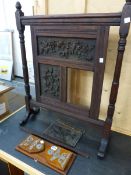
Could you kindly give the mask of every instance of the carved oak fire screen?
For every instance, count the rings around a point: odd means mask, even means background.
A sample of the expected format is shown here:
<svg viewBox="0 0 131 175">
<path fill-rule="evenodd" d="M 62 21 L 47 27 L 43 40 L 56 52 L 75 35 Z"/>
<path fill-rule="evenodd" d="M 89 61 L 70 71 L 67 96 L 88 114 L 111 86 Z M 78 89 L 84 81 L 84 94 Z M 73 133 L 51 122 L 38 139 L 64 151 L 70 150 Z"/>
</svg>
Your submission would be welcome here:
<svg viewBox="0 0 131 175">
<path fill-rule="evenodd" d="M 108 13 L 76 15 L 66 15 L 44 16 L 24 16 L 24 14 L 21 10 L 21 6 L 18 1 L 16 5 L 16 21 L 19 34 L 21 49 L 23 68 L 25 87 L 26 95 L 25 97 L 27 113 L 25 118 L 20 125 L 24 125 L 28 120 L 30 116 L 37 114 L 38 110 L 34 107 L 43 107 L 49 110 L 56 111 L 85 122 L 91 123 L 100 127 L 103 131 L 101 138 L 100 146 L 98 152 L 99 157 L 104 157 L 109 140 L 110 133 L 118 90 L 122 61 L 126 43 L 126 39 L 129 31 L 131 16 L 131 0 L 126 0 L 126 3 L 121 13 Z M 119 32 L 120 36 L 118 46 L 118 50 L 114 75 L 110 95 L 106 121 L 98 120 L 99 114 L 101 97 L 107 49 L 109 32 L 110 26 L 120 26 Z M 91 103 L 89 108 L 73 104 L 67 103 L 67 76 L 68 68 L 83 70 L 93 72 L 93 79 L 91 99 Z M 36 100 L 33 100 L 30 94 L 30 90 L 27 64 L 25 47 L 24 34 L 25 26 L 29 24 L 31 31 L 32 43 L 33 59 L 35 75 Z"/>
</svg>

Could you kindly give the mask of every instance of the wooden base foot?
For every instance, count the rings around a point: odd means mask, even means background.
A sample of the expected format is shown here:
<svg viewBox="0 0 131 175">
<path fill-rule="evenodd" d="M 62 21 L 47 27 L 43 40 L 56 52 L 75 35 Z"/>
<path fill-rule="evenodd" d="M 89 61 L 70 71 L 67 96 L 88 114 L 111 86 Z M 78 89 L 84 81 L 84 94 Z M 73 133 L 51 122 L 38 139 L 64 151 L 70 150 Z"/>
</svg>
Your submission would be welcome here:
<svg viewBox="0 0 131 175">
<path fill-rule="evenodd" d="M 39 113 L 40 109 L 41 108 L 35 108 L 31 109 L 31 110 L 26 112 L 25 118 L 21 121 L 20 122 L 20 126 L 22 126 L 26 124 L 28 122 L 29 118 L 33 117 L 34 116 Z"/>
<path fill-rule="evenodd" d="M 99 159 L 103 159 L 105 156 L 109 142 L 109 139 L 102 138 L 100 144 L 99 150 L 98 151 L 97 156 Z"/>
</svg>

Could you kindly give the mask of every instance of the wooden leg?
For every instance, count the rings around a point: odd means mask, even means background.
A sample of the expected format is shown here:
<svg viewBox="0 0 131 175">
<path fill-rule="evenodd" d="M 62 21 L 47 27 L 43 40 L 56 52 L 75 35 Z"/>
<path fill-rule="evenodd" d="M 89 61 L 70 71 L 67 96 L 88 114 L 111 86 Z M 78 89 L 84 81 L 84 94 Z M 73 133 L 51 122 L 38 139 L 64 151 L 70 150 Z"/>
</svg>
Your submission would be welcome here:
<svg viewBox="0 0 131 175">
<path fill-rule="evenodd" d="M 99 159 L 103 159 L 105 156 L 109 142 L 109 138 L 104 139 L 106 138 L 102 138 L 100 144 L 99 149 L 97 155 L 97 156 Z"/>
<path fill-rule="evenodd" d="M 112 121 L 112 119 L 107 118 L 103 129 L 102 137 L 100 143 L 99 149 L 97 155 L 97 156 L 99 159 L 103 159 L 104 158 L 109 144 L 110 136 Z"/>
<path fill-rule="evenodd" d="M 25 118 L 21 121 L 20 122 L 20 126 L 22 126 L 26 124 L 28 122 L 29 118 L 30 118 L 38 114 L 40 110 L 40 108 L 35 108 L 31 109 L 31 110 L 26 112 Z"/>
<path fill-rule="evenodd" d="M 13 165 L 9 163 L 8 162 L 8 167 L 10 175 L 24 175 L 24 172 Z"/>
</svg>

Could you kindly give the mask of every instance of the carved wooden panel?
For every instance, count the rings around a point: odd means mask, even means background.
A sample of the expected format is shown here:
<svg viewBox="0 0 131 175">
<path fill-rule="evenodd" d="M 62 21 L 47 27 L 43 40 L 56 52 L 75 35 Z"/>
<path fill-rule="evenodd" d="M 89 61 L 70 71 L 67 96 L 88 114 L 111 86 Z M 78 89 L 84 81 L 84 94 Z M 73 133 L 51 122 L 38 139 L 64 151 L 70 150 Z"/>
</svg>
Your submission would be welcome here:
<svg viewBox="0 0 131 175">
<path fill-rule="evenodd" d="M 48 65 L 40 64 L 40 83 L 41 95 L 42 95 L 50 97 L 59 98 L 60 94 L 60 67 L 58 66 Z"/>
<path fill-rule="evenodd" d="M 87 61 L 92 62 L 94 61 L 95 53 L 96 41 L 95 39 L 91 39 L 69 38 L 51 37 L 39 36 L 37 38 L 37 45 L 38 49 L 37 51 L 39 56 L 45 56 L 54 58 L 58 58 L 71 60 L 82 61 Z"/>
</svg>

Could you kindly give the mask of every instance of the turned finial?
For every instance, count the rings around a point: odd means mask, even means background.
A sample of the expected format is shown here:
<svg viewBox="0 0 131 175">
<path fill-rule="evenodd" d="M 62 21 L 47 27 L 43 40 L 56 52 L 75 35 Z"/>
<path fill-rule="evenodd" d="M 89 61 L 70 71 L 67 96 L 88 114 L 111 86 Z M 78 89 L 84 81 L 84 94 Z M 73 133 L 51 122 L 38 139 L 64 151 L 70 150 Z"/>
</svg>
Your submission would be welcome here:
<svg viewBox="0 0 131 175">
<path fill-rule="evenodd" d="M 21 2 L 16 2 L 16 10 L 15 14 L 16 18 L 16 23 L 18 31 L 22 31 L 23 32 L 25 28 L 21 23 L 20 17 L 21 18 L 23 15 L 24 17 L 24 14 L 21 9 L 22 7 L 20 3 Z"/>
<path fill-rule="evenodd" d="M 19 1 L 17 2 L 16 3 L 16 8 L 17 10 L 21 10 L 21 6 L 22 7 Z"/>
</svg>

